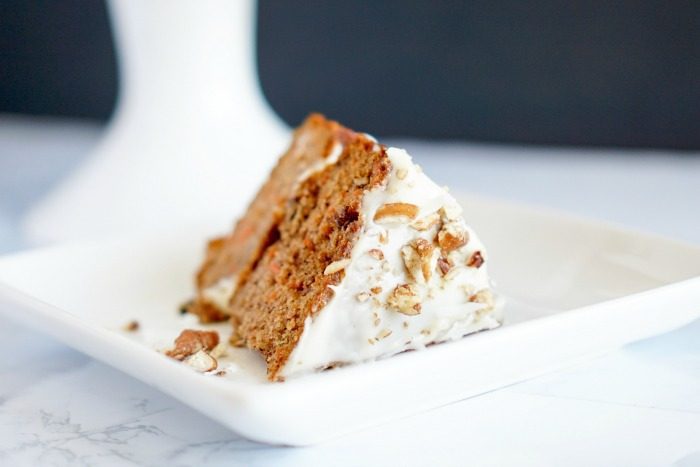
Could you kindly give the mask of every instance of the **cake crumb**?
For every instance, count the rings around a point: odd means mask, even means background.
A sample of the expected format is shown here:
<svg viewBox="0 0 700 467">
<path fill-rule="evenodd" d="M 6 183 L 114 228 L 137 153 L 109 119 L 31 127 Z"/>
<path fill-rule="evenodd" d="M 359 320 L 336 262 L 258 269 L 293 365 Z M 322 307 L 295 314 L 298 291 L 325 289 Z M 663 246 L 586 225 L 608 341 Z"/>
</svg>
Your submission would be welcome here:
<svg viewBox="0 0 700 467">
<path fill-rule="evenodd" d="M 372 287 L 370 290 L 371 293 L 375 295 L 376 295 L 382 292 L 382 287 Z"/>
<path fill-rule="evenodd" d="M 388 231 L 385 230 L 381 232 L 379 236 L 379 242 L 383 244 L 387 244 L 388 242 Z"/>
<path fill-rule="evenodd" d="M 136 320 L 132 320 L 123 326 L 123 330 L 127 332 L 134 332 L 138 331 L 140 327 L 140 323 Z"/>
<path fill-rule="evenodd" d="M 190 307 L 193 305 L 194 301 L 193 299 L 190 299 L 180 305 L 178 309 L 179 313 L 179 314 L 183 315 L 188 313 Z"/>
</svg>

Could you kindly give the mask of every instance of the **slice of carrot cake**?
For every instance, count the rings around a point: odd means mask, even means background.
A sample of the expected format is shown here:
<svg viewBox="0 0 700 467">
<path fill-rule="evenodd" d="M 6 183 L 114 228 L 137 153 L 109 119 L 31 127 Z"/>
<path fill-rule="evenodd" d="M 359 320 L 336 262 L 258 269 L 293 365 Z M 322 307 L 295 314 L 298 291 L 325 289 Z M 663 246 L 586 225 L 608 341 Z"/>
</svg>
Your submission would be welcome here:
<svg viewBox="0 0 700 467">
<path fill-rule="evenodd" d="M 497 327 L 501 321 L 500 309 L 495 303 L 487 270 L 488 256 L 473 230 L 464 222 L 460 206 L 450 194 L 427 177 L 404 150 L 383 146 L 367 135 L 354 132 L 314 114 L 295 133 L 291 148 L 283 157 L 231 235 L 210 242 L 204 263 L 197 276 L 198 296 L 191 308 L 203 321 L 232 317 L 236 344 L 260 351 L 267 363 L 268 377 L 273 380 L 331 367 L 390 356 L 411 349 L 420 349 L 430 344 L 458 339 L 468 334 Z"/>
</svg>

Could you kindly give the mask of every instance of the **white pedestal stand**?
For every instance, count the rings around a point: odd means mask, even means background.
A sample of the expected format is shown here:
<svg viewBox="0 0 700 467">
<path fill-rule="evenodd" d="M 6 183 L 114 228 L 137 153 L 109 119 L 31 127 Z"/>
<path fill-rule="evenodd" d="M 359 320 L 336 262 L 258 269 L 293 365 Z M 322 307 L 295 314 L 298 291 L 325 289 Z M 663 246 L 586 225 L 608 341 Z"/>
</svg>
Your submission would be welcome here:
<svg viewBox="0 0 700 467">
<path fill-rule="evenodd" d="M 90 159 L 29 213 L 24 225 L 30 241 L 42 243 L 96 236 L 127 230 L 172 227 L 189 220 L 217 216 L 227 225 L 244 209 L 285 145 L 288 131 L 267 105 L 259 87 L 255 64 L 255 0 L 112 0 L 110 6 L 120 68 L 120 94 L 115 113 L 103 139 Z"/>
</svg>

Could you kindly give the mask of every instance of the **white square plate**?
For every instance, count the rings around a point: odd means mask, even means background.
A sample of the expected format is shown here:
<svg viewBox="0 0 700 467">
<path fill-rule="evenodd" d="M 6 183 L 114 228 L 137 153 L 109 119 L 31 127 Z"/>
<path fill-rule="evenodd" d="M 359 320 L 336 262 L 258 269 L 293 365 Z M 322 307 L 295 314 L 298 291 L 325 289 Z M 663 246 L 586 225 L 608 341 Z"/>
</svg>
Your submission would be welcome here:
<svg viewBox="0 0 700 467">
<path fill-rule="evenodd" d="M 177 305 L 192 294 L 192 276 L 201 258 L 205 237 L 212 233 L 200 227 L 196 232 L 113 240 L 32 251 L 0 258 L 0 310 L 160 389 L 245 436 L 264 442 L 297 445 L 310 444 L 383 422 L 444 405 L 573 364 L 580 360 L 646 337 L 672 330 L 700 316 L 700 248 L 657 237 L 623 230 L 611 226 L 507 203 L 462 197 L 467 218 L 490 250 L 490 271 L 506 301 L 507 322 L 502 328 L 372 363 L 352 366 L 276 383 L 267 383 L 262 358 L 246 349 L 231 349 L 221 363 L 227 376 L 201 375 L 153 350 L 168 348 L 181 329 L 200 326 L 189 316 L 180 316 Z M 136 333 L 123 332 L 124 325 L 135 318 L 141 325 Z M 226 324 L 214 326 L 226 337 L 230 328 Z"/>
</svg>

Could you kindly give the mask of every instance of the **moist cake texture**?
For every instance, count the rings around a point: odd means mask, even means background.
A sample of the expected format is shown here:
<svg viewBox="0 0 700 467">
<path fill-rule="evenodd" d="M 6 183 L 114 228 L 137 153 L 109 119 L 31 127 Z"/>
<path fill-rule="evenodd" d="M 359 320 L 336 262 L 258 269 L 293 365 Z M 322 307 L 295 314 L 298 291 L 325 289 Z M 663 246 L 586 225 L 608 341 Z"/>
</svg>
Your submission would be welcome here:
<svg viewBox="0 0 700 467">
<path fill-rule="evenodd" d="M 230 316 L 234 327 L 234 343 L 259 351 L 266 360 L 269 379 L 276 380 L 321 369 L 385 357 L 438 342 L 458 339 L 469 333 L 496 327 L 502 322 L 487 271 L 488 255 L 475 233 L 465 222 L 455 199 L 429 179 L 403 150 L 379 145 L 373 138 L 347 129 L 318 115 L 311 115 L 295 133 L 293 143 L 230 236 L 210 241 L 205 260 L 197 276 L 198 296 L 191 309 L 205 321 Z"/>
<path fill-rule="evenodd" d="M 226 320 L 231 315 L 228 303 L 238 283 L 244 281 L 268 244 L 274 242 L 278 225 L 284 214 L 285 203 L 294 193 L 300 178 L 338 156 L 340 148 L 354 137 L 354 133 L 335 122 L 330 121 L 314 113 L 295 131 L 291 147 L 281 158 L 268 179 L 229 235 L 213 239 L 207 245 L 205 259 L 196 276 L 197 295 L 187 310 L 197 315 L 203 323 Z"/>
</svg>

